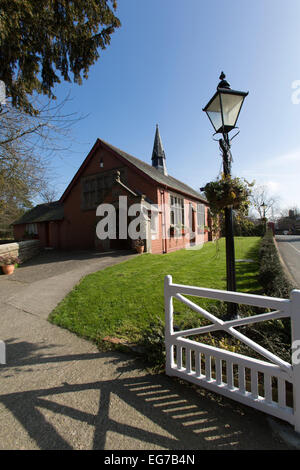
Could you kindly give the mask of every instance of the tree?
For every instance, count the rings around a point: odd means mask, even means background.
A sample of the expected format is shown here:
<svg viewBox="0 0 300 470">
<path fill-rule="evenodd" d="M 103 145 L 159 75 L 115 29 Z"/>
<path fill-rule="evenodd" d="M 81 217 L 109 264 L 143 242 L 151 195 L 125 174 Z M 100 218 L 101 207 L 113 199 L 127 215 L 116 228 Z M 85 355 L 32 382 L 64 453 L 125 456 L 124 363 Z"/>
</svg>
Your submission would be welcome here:
<svg viewBox="0 0 300 470">
<path fill-rule="evenodd" d="M 0 0 L 0 79 L 5 83 L 7 96 L 11 97 L 13 106 L 30 114 L 37 114 L 38 110 L 33 106 L 29 99 L 34 93 L 46 95 L 50 98 L 55 98 L 53 91 L 54 86 L 62 80 L 71 82 L 70 74 L 73 74 L 73 81 L 78 84 L 82 84 L 82 78 L 87 79 L 89 69 L 99 58 L 99 49 L 104 50 L 110 43 L 112 33 L 121 25 L 120 20 L 113 14 L 117 7 L 117 0 L 26 0 L 20 1 Z"/>
<path fill-rule="evenodd" d="M 42 104 L 38 98 L 31 100 L 31 104 L 38 110 L 38 115 L 31 115 L 12 106 L 11 99 L 6 101 L 5 105 L 0 109 L 0 159 L 3 158 L 6 151 L 6 145 L 11 144 L 15 141 L 18 141 L 18 148 L 24 150 L 42 154 L 46 158 L 51 153 L 67 149 L 70 145 L 71 129 L 74 124 L 84 118 L 77 113 L 66 114 L 62 111 L 70 99 L 69 94 L 60 102 L 54 104 L 53 100 L 49 100 Z"/>
<path fill-rule="evenodd" d="M 271 196 L 269 193 L 268 188 L 264 185 L 255 185 L 252 189 L 250 199 L 251 203 L 251 207 L 255 215 L 262 219 L 265 217 L 263 216 L 274 218 L 275 213 L 278 209 L 278 205 L 279 197 Z M 265 204 L 265 210 L 262 206 L 262 204 Z"/>
<path fill-rule="evenodd" d="M 291 206 L 293 207 L 285 208 L 280 210 L 280 218 L 295 218 L 300 215 L 300 208 L 299 210 L 298 206 Z"/>
<path fill-rule="evenodd" d="M 70 114 L 64 114 L 63 110 L 65 105 L 69 100 L 69 95 L 62 102 L 54 104 L 51 99 L 42 105 L 38 97 L 33 101 L 34 107 L 39 110 L 37 115 L 32 115 L 12 106 L 11 99 L 7 100 L 0 113 L 0 233 L 8 233 L 10 224 L 21 216 L 24 211 L 32 207 L 32 201 L 39 202 L 51 202 L 57 198 L 57 192 L 50 184 L 50 180 L 54 179 L 52 174 L 51 161 L 54 155 L 60 156 L 62 150 L 68 150 L 71 146 L 71 129 L 74 124 L 84 118 L 76 113 Z"/>
<path fill-rule="evenodd" d="M 3 230 L 7 229 L 12 222 L 16 219 L 26 210 L 32 207 L 31 199 L 45 184 L 45 168 L 41 160 L 37 157 L 29 153 L 21 152 L 15 140 L 13 143 L 7 144 L 5 154 L 2 147 L 2 154 L 0 157 L 0 225 Z"/>
<path fill-rule="evenodd" d="M 0 114 L 0 230 L 7 232 L 10 224 L 19 217 L 26 210 L 32 207 L 32 201 L 41 195 L 43 200 L 53 197 L 49 192 L 49 179 L 51 175 L 49 160 L 54 151 L 60 149 L 59 137 L 67 137 L 72 120 L 61 114 L 61 104 L 54 109 L 50 104 L 41 108 L 39 116 L 32 116 L 14 108 L 7 103 Z"/>
<path fill-rule="evenodd" d="M 40 192 L 40 196 L 43 202 L 48 203 L 50 203 L 55 201 L 58 199 L 58 195 L 56 189 L 50 186 L 48 187 L 47 187 Z"/>
</svg>

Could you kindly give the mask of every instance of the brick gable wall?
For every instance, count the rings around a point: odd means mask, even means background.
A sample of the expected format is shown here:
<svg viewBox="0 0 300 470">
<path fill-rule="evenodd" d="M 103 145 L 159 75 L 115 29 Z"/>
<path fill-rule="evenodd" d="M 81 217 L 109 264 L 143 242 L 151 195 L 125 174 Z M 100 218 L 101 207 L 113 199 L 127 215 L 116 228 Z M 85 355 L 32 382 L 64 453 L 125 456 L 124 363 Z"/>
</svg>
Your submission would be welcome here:
<svg viewBox="0 0 300 470">
<path fill-rule="evenodd" d="M 123 161 L 108 149 L 98 144 L 87 158 L 80 171 L 75 175 L 74 180 L 63 195 L 64 213 L 64 220 L 50 223 L 38 223 L 39 238 L 42 246 L 48 245 L 64 250 L 104 248 L 96 237 L 96 210 L 97 204 L 91 209 L 83 205 L 83 181 L 94 180 L 93 175 L 107 175 L 111 177 L 111 181 L 115 180 L 117 170 L 121 171 L 122 176 L 121 181 L 130 189 L 146 196 L 153 204 L 170 205 L 170 194 L 167 188 L 160 187 L 155 181 L 127 162 Z M 170 218 L 167 209 L 166 212 L 161 210 L 158 216 L 158 237 L 151 240 L 150 249 L 151 253 L 161 253 L 174 251 L 190 245 L 188 238 L 175 238 L 163 239 L 163 233 L 169 233 Z M 195 240 L 196 244 L 207 240 L 207 234 L 203 235 L 197 235 Z M 185 204 L 192 203 L 196 210 L 197 201 L 181 195 L 184 199 Z M 15 232 L 20 237 L 25 228 L 21 226 L 15 226 Z M 109 203 L 109 190 L 103 200 Z M 104 163 L 100 167 L 100 161 Z"/>
</svg>

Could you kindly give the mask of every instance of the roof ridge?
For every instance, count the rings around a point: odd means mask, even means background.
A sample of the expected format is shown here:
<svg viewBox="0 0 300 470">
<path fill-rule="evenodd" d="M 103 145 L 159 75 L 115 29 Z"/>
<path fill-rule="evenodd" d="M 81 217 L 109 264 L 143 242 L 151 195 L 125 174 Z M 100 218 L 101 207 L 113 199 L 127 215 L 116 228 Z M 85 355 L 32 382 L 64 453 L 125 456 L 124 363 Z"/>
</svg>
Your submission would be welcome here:
<svg viewBox="0 0 300 470">
<path fill-rule="evenodd" d="M 171 175 L 165 175 L 157 170 L 157 169 L 148 163 L 111 144 L 101 139 L 98 140 L 102 142 L 113 150 L 117 152 L 120 156 L 126 158 L 127 155 L 131 159 L 135 160 L 143 165 L 145 165 L 149 172 L 148 176 L 152 177 L 154 179 L 162 184 L 168 185 L 168 181 L 170 179 L 179 184 L 184 186 L 187 189 L 184 191 L 184 188 L 181 189 L 182 192 L 189 190 L 190 194 L 191 195 L 205 202 L 207 202 L 203 196 L 196 190 L 191 187 L 187 184 L 177 179 Z M 181 188 L 172 188 L 174 189 L 180 191 Z M 141 169 L 143 172 L 143 168 L 138 168 Z M 171 183 L 169 185 L 171 188 Z M 130 162 L 133 163 L 135 162 Z"/>
</svg>

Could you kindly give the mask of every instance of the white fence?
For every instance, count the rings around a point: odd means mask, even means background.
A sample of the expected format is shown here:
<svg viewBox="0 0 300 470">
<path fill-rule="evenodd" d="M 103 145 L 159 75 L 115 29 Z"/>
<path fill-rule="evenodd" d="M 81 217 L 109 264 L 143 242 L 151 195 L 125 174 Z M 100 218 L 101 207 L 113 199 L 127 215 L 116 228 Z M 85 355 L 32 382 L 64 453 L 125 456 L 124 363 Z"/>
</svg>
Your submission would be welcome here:
<svg viewBox="0 0 300 470">
<path fill-rule="evenodd" d="M 247 337 L 234 328 L 263 321 L 290 317 L 292 330 L 292 344 L 300 346 L 300 290 L 292 290 L 290 299 L 283 299 L 181 285 L 172 283 L 172 276 L 165 276 L 165 317 L 166 371 L 167 375 L 179 377 L 286 421 L 293 425 L 296 431 L 300 433 L 300 353 L 297 361 L 297 354 L 292 354 L 292 364 L 286 362 Z M 186 298 L 185 295 L 206 298 L 265 308 L 273 311 L 235 320 L 223 321 Z M 260 360 L 187 339 L 186 336 L 206 334 L 218 330 L 223 330 L 248 346 L 269 361 Z M 177 299 L 210 321 L 210 325 L 188 330 L 174 332 L 173 323 L 173 298 Z"/>
</svg>

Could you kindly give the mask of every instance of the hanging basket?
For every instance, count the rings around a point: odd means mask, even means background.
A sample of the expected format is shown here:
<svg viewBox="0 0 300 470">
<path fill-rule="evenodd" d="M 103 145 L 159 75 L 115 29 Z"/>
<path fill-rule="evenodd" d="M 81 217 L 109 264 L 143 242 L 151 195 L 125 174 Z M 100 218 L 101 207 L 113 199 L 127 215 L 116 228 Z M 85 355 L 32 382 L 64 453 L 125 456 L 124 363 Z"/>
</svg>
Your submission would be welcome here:
<svg viewBox="0 0 300 470">
<path fill-rule="evenodd" d="M 232 208 L 238 210 L 247 207 L 249 203 L 249 199 L 250 191 L 248 187 L 238 178 L 231 179 L 230 176 L 222 179 L 208 183 L 204 188 L 204 192 L 208 202 L 213 212 L 219 212 L 227 208 Z"/>
</svg>

